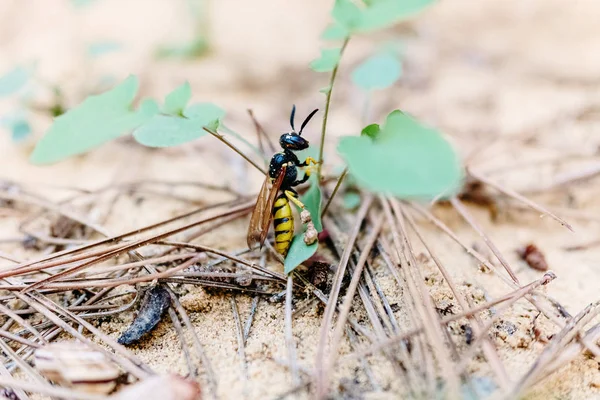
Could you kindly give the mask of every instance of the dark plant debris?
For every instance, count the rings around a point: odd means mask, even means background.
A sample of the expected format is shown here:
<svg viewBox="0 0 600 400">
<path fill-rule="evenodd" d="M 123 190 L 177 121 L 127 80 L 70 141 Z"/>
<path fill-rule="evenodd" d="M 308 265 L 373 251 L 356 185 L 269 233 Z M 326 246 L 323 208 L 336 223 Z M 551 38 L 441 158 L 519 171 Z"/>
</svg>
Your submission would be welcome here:
<svg viewBox="0 0 600 400">
<path fill-rule="evenodd" d="M 139 312 L 131 325 L 118 339 L 118 343 L 128 345 L 135 343 L 147 333 L 151 331 L 157 326 L 165 312 L 171 304 L 170 296 L 167 290 L 162 285 L 158 285 L 153 288 L 148 290 L 142 302 Z"/>
<path fill-rule="evenodd" d="M 520 257 L 532 268 L 539 271 L 548 271 L 548 266 L 544 254 L 540 251 L 538 247 L 533 244 L 529 244 L 518 251 Z"/>
</svg>

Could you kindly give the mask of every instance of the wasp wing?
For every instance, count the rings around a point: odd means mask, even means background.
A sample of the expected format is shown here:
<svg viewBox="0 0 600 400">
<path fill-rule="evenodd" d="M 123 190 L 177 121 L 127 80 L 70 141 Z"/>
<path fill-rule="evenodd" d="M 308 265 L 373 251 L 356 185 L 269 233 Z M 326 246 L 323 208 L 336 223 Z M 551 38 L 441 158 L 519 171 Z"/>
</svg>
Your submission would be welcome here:
<svg viewBox="0 0 600 400">
<path fill-rule="evenodd" d="M 280 187 L 284 179 L 286 172 L 286 167 L 284 166 L 273 183 L 269 190 L 269 176 L 266 177 L 259 193 L 255 207 L 251 216 L 247 237 L 247 243 L 249 248 L 252 248 L 257 242 L 262 247 L 267 236 L 272 215 L 272 209 Z"/>
</svg>

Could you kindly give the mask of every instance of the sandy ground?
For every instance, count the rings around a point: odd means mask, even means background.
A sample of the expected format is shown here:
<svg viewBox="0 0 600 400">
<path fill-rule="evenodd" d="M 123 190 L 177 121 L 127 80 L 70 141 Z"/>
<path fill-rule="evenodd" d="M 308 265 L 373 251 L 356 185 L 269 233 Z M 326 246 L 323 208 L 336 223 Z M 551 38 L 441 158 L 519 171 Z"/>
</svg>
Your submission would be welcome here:
<svg viewBox="0 0 600 400">
<path fill-rule="evenodd" d="M 600 65 L 599 4 L 591 0 L 569 2 L 549 0 L 479 2 L 446 0 L 427 11 L 412 24 L 371 37 L 360 37 L 350 43 L 333 101 L 329 155 L 332 160 L 335 135 L 358 132 L 365 95 L 348 83 L 350 68 L 379 43 L 397 41 L 401 34 L 406 53 L 404 78 L 393 88 L 372 97 L 371 120 L 378 121 L 392 108 L 401 108 L 445 131 L 476 170 L 526 193 L 546 188 L 570 173 L 598 162 L 600 143 Z M 293 102 L 303 111 L 323 104 L 319 88 L 325 85 L 326 76 L 314 74 L 306 67 L 320 47 L 319 35 L 328 20 L 329 2 L 318 0 L 290 2 L 218 0 L 211 3 L 210 55 L 196 61 L 155 60 L 153 54 L 159 44 L 188 39 L 193 26 L 183 1 L 101 0 L 77 9 L 60 0 L 5 0 L 0 3 L 0 72 L 19 64 L 36 63 L 40 79 L 61 86 L 70 105 L 76 104 L 107 75 L 119 79 L 133 73 L 140 77 L 142 95 L 162 96 L 186 79 L 193 86 L 193 101 L 212 101 L 229 111 L 226 122 L 240 132 L 253 132 L 244 110 L 252 108 L 270 133 L 287 130 L 287 114 Z M 113 142 L 89 154 L 48 167 L 30 166 L 26 159 L 35 138 L 39 138 L 50 122 L 47 117 L 34 118 L 34 136 L 27 143 L 15 144 L 5 135 L 0 135 L 0 177 L 33 187 L 43 184 L 94 189 L 108 184 L 141 179 L 196 180 L 219 184 L 225 182 L 244 192 L 255 192 L 261 177 L 209 137 L 182 147 L 155 151 L 124 141 Z M 541 247 L 558 279 L 545 290 L 573 315 L 598 298 L 600 247 L 574 252 L 564 251 L 565 246 L 591 241 L 600 235 L 597 180 L 581 185 L 573 185 L 533 198 L 556 209 L 575 226 L 572 234 L 548 218 L 539 219 L 539 213 L 503 212 L 494 223 L 483 208 L 472 211 L 515 269 L 522 284 L 542 276 L 518 260 L 516 249 L 531 241 Z M 284 359 L 283 306 L 261 302 L 246 349 L 250 379 L 243 380 L 229 296 L 192 288 L 181 300 L 191 315 L 218 377 L 221 397 L 274 398 L 290 387 L 290 376 L 274 359 Z M 528 398 L 600 398 L 599 361 L 583 356 L 537 386 Z M 536 312 L 527 303 L 519 304 L 504 319 L 517 327 L 517 334 L 495 340 L 512 380 L 526 371 L 544 346 L 529 335 Z M 425 231 L 458 283 L 476 288 L 484 298 L 493 298 L 510 290 L 495 275 L 479 272 L 476 264 L 447 238 L 425 225 Z M 130 198 L 120 198 L 104 226 L 116 234 L 189 210 L 192 205 L 150 197 L 140 205 Z M 158 371 L 186 372 L 171 322 L 163 322 L 149 338 L 132 349 Z M 311 311 L 294 320 L 300 365 L 312 367 L 321 318 Z M 244 248 L 245 221 L 239 221 L 230 228 L 203 239 L 203 243 L 229 249 Z M 103 41 L 121 42 L 123 50 L 90 61 L 84 54 L 88 44 Z M 480 241 L 455 214 L 442 209 L 438 213 L 469 244 Z M 134 316 L 131 312 L 99 325 L 116 338 Z M 14 237 L 18 218 L 7 217 L 0 228 L 1 235 Z M 191 191 L 186 194 L 206 203 L 222 199 L 219 194 Z M 371 399 L 393 397 L 397 386 L 389 380 L 383 393 L 364 394 Z M 237 299 L 244 320 L 252 298 L 238 294 Z M 339 367 L 338 378 L 352 379 L 354 364 Z M 11 111 L 17 106 L 11 99 L 0 99 L 0 111 Z M 1 249 L 25 258 L 30 255 L 3 244 Z M 439 305 L 445 300 L 434 282 L 432 292 Z M 434 267 L 429 261 L 423 272 L 435 279 Z M 48 90 L 39 89 L 40 102 L 50 99 Z M 306 135 L 316 141 L 317 131 L 314 125 Z M 47 194 L 58 199 L 65 193 L 47 190 Z M 401 296 L 388 286 L 391 298 Z M 544 334 L 555 333 L 550 326 Z"/>
</svg>

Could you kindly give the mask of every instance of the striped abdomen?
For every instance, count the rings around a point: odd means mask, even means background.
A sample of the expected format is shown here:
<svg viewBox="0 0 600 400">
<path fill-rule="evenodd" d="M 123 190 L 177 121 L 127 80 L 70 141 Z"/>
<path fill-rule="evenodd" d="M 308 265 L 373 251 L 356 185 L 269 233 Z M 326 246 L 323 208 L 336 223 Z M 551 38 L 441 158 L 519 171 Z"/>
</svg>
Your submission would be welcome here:
<svg viewBox="0 0 600 400">
<path fill-rule="evenodd" d="M 285 256 L 288 252 L 294 231 L 294 226 L 292 212 L 289 202 L 285 194 L 281 194 L 275 201 L 273 209 L 273 221 L 275 233 L 275 248 L 277 252 Z"/>
</svg>

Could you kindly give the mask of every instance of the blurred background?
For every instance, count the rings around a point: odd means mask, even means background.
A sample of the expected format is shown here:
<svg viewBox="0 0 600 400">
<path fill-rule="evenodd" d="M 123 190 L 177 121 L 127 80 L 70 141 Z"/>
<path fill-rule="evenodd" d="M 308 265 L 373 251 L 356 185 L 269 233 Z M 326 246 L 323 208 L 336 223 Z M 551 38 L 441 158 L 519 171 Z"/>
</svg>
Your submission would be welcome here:
<svg viewBox="0 0 600 400">
<path fill-rule="evenodd" d="M 509 0 L 497 1 L 441 0 L 411 21 L 376 34 L 353 38 L 344 57 L 333 97 L 326 154 L 335 161 L 336 135 L 359 133 L 365 123 L 381 122 L 390 110 L 400 108 L 445 132 L 471 168 L 561 211 L 564 218 L 573 217 L 577 234 L 570 235 L 534 214 L 506 217 L 507 225 L 493 227 L 496 241 L 513 257 L 514 243 L 534 239 L 545 248 L 553 270 L 561 277 L 551 287 L 550 294 L 575 312 L 596 299 L 599 275 L 597 247 L 574 254 L 563 249 L 599 237 L 600 206 L 597 180 L 582 186 L 563 188 L 561 182 L 579 172 L 598 167 L 600 146 L 600 3 L 593 0 Z M 28 164 L 28 157 L 35 143 L 51 125 L 53 113 L 79 104 L 88 95 L 105 91 L 132 73 L 140 78 L 140 96 L 161 97 L 187 80 L 192 88 L 192 101 L 211 101 L 226 110 L 225 122 L 253 142 L 254 128 L 246 110 L 251 108 L 273 138 L 287 130 L 290 106 L 296 103 L 300 115 L 323 105 L 324 97 L 318 90 L 327 84 L 328 74 L 316 74 L 307 67 L 325 44 L 319 37 L 330 20 L 331 1 L 318 0 L 285 1 L 193 0 L 4 0 L 0 1 L 0 76 L 21 67 L 28 78 L 26 86 L 16 94 L 0 95 L 0 179 L 33 186 L 65 186 L 93 189 L 117 182 L 140 179 L 192 179 L 218 184 L 226 182 L 241 191 L 256 192 L 262 179 L 220 143 L 205 138 L 187 145 L 159 150 L 146 148 L 125 137 L 86 154 L 44 168 Z M 402 77 L 393 87 L 367 96 L 348 79 L 354 67 L 383 45 L 395 49 L 402 60 Z M 115 231 L 134 227 L 182 210 L 176 207 L 140 214 L 130 207 L 118 209 L 111 220 Z M 597 372 L 593 377 L 551 382 L 548 391 L 600 386 Z M 314 142 L 319 138 L 319 124 L 313 121 L 305 136 Z M 533 280 L 537 272 L 520 271 Z M 364 115 L 365 103 L 370 103 L 369 115 Z"/>
</svg>

